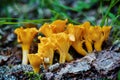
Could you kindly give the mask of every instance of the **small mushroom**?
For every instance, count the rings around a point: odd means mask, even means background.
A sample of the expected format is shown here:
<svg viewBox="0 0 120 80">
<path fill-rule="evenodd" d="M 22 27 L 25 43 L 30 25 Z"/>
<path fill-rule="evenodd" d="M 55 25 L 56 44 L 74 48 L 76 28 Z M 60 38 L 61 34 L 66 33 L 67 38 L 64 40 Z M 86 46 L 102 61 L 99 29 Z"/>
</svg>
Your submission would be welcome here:
<svg viewBox="0 0 120 80">
<path fill-rule="evenodd" d="M 96 51 L 101 51 L 102 50 L 101 47 L 104 40 L 104 36 L 102 30 L 103 29 L 99 26 L 95 26 L 94 28 L 91 28 L 91 33 L 92 31 L 91 38 L 92 36 L 91 40 L 92 39 L 94 43 L 94 47 Z"/>
<path fill-rule="evenodd" d="M 44 58 L 44 62 L 50 64 L 51 66 L 53 62 L 54 52 L 54 44 L 51 42 L 49 37 L 38 37 L 39 40 L 40 38 L 40 43 L 38 43 L 38 55 L 43 57 Z"/>
<path fill-rule="evenodd" d="M 67 20 L 68 19 L 64 20 L 57 20 L 50 24 L 46 23 L 42 26 L 40 27 L 39 32 L 43 33 L 46 37 L 47 37 L 54 33 L 57 33 L 65 31 Z"/>
<path fill-rule="evenodd" d="M 35 73 L 38 73 L 40 69 L 40 64 L 42 64 L 42 60 L 43 61 L 41 56 L 40 56 L 37 54 L 28 54 L 28 58 L 31 65 Z"/>
<path fill-rule="evenodd" d="M 97 37 L 96 35 L 96 40 L 93 41 L 95 41 L 94 46 L 96 50 L 97 51 L 101 51 L 102 50 L 101 46 L 102 48 L 102 43 L 106 40 L 108 39 L 110 33 L 111 27 L 107 26 L 103 26 L 102 28 L 100 27 L 95 27 L 95 28 L 94 32 L 95 30 L 97 31 L 93 34 L 99 35 Z"/>
<path fill-rule="evenodd" d="M 33 40 L 35 35 L 37 34 L 38 30 L 35 28 L 29 28 L 23 29 L 25 28 L 21 27 L 14 30 L 16 31 L 14 31 L 17 35 L 17 39 L 20 44 L 21 42 L 22 48 L 22 64 L 27 64 L 28 62 L 27 54 L 29 54 L 30 44 L 31 46 L 32 40 Z"/>
<path fill-rule="evenodd" d="M 109 36 L 111 28 L 111 26 L 103 26 L 102 29 L 102 31 L 104 35 L 104 39 L 107 40 Z"/>
<path fill-rule="evenodd" d="M 76 41 L 76 42 L 72 44 L 73 48 L 80 54 L 84 56 L 88 53 L 86 51 L 83 47 L 83 43 L 86 41 L 83 40 L 81 41 Z"/>
<path fill-rule="evenodd" d="M 82 55 L 86 55 L 87 53 L 83 47 L 83 42 L 84 44 L 85 40 L 83 40 L 83 35 L 84 27 L 80 26 L 82 25 L 77 25 L 69 24 L 67 27 L 67 32 L 70 38 L 70 34 L 71 36 L 75 36 L 71 38 L 72 43 L 72 47 L 80 54 Z"/>
<path fill-rule="evenodd" d="M 60 61 L 60 63 L 64 63 L 66 59 L 68 61 L 69 61 L 73 59 L 73 58 L 68 52 L 69 49 L 71 45 L 71 43 L 67 34 L 63 32 L 61 33 L 59 33 L 51 35 L 50 37 L 52 41 L 55 45 L 56 51 L 57 49 L 60 55 L 59 63 Z"/>
<path fill-rule="evenodd" d="M 87 52 L 90 53 L 93 51 L 92 45 L 93 43 L 91 37 L 92 39 L 91 35 L 92 33 L 91 28 L 93 28 L 90 24 L 89 22 L 84 22 L 82 26 L 84 28 L 83 33 L 83 37 L 85 41 L 85 45 L 87 49 Z"/>
<path fill-rule="evenodd" d="M 55 33 L 64 32 L 66 27 L 66 24 L 68 20 L 67 19 L 65 20 L 57 20 L 50 24 L 50 28 L 52 29 L 53 33 Z"/>
<path fill-rule="evenodd" d="M 53 35 L 53 32 L 48 23 L 45 23 L 44 25 L 40 27 L 39 32 L 40 32 L 46 36 L 47 37 L 51 35 L 52 33 Z"/>
</svg>

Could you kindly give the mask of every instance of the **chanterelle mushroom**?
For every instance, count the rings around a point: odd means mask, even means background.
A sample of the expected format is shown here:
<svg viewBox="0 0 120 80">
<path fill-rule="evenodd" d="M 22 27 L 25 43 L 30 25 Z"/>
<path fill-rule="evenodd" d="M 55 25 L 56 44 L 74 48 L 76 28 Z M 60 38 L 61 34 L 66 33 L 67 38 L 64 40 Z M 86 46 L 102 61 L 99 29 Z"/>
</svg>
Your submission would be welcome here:
<svg viewBox="0 0 120 80">
<path fill-rule="evenodd" d="M 90 53 L 93 51 L 92 45 L 93 43 L 91 37 L 92 39 L 91 35 L 93 32 L 92 33 L 91 28 L 93 28 L 90 24 L 89 22 L 84 22 L 82 26 L 84 28 L 83 33 L 84 34 L 82 34 L 85 41 L 85 45 L 87 49 L 87 52 Z"/>
<path fill-rule="evenodd" d="M 14 31 L 17 35 L 17 39 L 20 44 L 21 42 L 22 48 L 22 54 L 23 52 L 22 59 L 22 64 L 27 64 L 28 62 L 27 54 L 29 53 L 30 46 L 32 42 L 32 40 L 33 40 L 35 35 L 37 34 L 38 30 L 35 28 L 29 28 L 23 29 L 25 28 L 21 27 L 14 30 L 16 31 Z"/>
<path fill-rule="evenodd" d="M 102 29 L 102 31 L 104 35 L 104 40 L 107 40 L 109 36 L 111 28 L 111 26 L 103 26 Z"/>
<path fill-rule="evenodd" d="M 67 20 L 58 20 L 54 21 L 54 22 L 50 24 L 46 23 L 42 26 L 40 27 L 39 32 L 43 33 L 46 37 L 47 37 L 54 33 L 57 33 L 65 31 Z"/>
<path fill-rule="evenodd" d="M 57 20 L 52 23 L 49 25 L 53 32 L 54 33 L 64 32 L 66 27 L 67 19 L 65 20 Z"/>
<path fill-rule="evenodd" d="M 49 37 L 38 37 L 39 40 L 40 38 L 40 43 L 38 43 L 38 55 L 43 57 L 45 63 L 47 63 L 51 65 L 52 65 L 53 61 L 54 53 L 54 45 L 51 41 Z"/>
<path fill-rule="evenodd" d="M 93 50 L 94 49 L 97 51 L 99 51 L 103 48 L 101 47 L 103 42 L 103 41 L 107 40 L 110 32 L 111 27 L 107 26 L 100 27 L 98 26 L 91 26 L 89 22 L 84 22 L 84 23 L 80 25 L 66 24 L 67 22 L 67 20 L 57 20 L 53 22 L 49 24 L 50 23 L 45 23 L 44 25 L 40 27 L 39 32 L 43 33 L 45 36 L 46 37 L 41 37 L 41 36 L 37 39 L 40 39 L 40 43 L 38 43 L 38 52 L 35 54 L 27 54 L 29 53 L 29 49 L 32 41 L 35 35 L 39 31 L 35 28 L 29 28 L 23 29 L 22 27 L 15 30 L 15 32 L 17 35 L 17 40 L 22 44 L 23 56 L 22 64 L 27 64 L 28 61 L 27 56 L 28 55 L 29 60 L 31 65 L 32 65 L 34 72 L 39 72 L 39 67 L 41 63 L 46 63 L 44 64 L 52 65 L 53 61 L 54 51 L 57 50 L 60 55 L 59 63 L 64 63 L 65 61 L 69 61 L 73 59 L 73 58 L 68 52 L 71 45 L 79 54 L 80 54 L 85 56 L 87 53 L 91 53 Z M 31 27 L 30 24 L 29 26 Z M 93 46 L 94 44 L 94 47 Z"/>
<path fill-rule="evenodd" d="M 45 23 L 44 25 L 40 27 L 39 32 L 43 33 L 46 37 L 51 36 L 49 35 L 53 34 L 53 32 L 48 23 Z"/>
<path fill-rule="evenodd" d="M 101 51 L 103 49 L 101 49 L 103 41 L 104 41 L 108 38 L 110 31 L 111 27 L 104 27 L 106 26 L 102 27 L 97 26 L 93 28 L 92 31 L 93 32 L 91 40 L 92 39 L 94 42 L 94 46 L 96 50 L 97 51 Z"/>
<path fill-rule="evenodd" d="M 43 60 L 42 61 L 42 57 L 37 54 L 28 54 L 28 58 L 31 65 L 32 66 L 35 73 L 38 73 L 40 69 L 40 64 L 42 64 Z"/>
<path fill-rule="evenodd" d="M 49 38 L 45 37 L 43 37 L 39 36 L 38 39 L 40 39 L 40 43 L 38 43 L 38 52 L 35 54 L 28 54 L 28 58 L 30 63 L 32 66 L 35 73 L 38 73 L 40 69 L 40 64 L 43 64 L 44 63 L 52 65 L 53 57 L 54 54 L 52 46 L 50 40 L 49 42 Z"/>
<path fill-rule="evenodd" d="M 59 63 L 60 61 L 60 63 L 64 63 L 66 59 L 68 61 L 69 61 L 73 59 L 73 57 L 68 53 L 69 47 L 70 49 L 71 44 L 68 34 L 67 34 L 63 32 L 61 33 L 59 33 L 51 35 L 50 37 L 52 41 L 55 45 L 56 51 L 57 49 L 60 55 Z"/>
<path fill-rule="evenodd" d="M 84 29 L 81 25 L 77 25 L 69 24 L 67 27 L 67 32 L 70 38 L 72 36 L 75 36 L 71 38 L 72 43 L 72 47 L 80 54 L 82 55 L 86 55 L 87 53 L 83 47 L 83 43 L 86 41 L 82 39 L 83 35 L 83 31 Z"/>
</svg>

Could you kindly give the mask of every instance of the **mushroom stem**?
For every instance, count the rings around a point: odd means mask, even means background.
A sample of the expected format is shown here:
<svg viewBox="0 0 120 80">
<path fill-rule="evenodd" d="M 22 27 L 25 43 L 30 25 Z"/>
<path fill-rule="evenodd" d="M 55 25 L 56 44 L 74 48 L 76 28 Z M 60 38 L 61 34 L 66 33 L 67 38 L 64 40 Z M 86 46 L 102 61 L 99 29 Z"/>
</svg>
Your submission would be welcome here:
<svg viewBox="0 0 120 80">
<path fill-rule="evenodd" d="M 66 55 L 66 53 L 60 52 L 60 57 L 59 62 L 61 63 L 65 63 Z"/>
<path fill-rule="evenodd" d="M 94 48 L 95 46 L 96 51 L 101 51 L 102 50 L 101 46 L 102 48 L 102 44 L 104 40 L 105 39 L 102 39 L 98 41 L 97 40 L 94 44 Z"/>
<path fill-rule="evenodd" d="M 30 45 L 28 44 L 22 44 L 22 63 L 23 65 L 27 65 L 28 63 L 28 56 L 27 56 L 29 53 Z"/>
<path fill-rule="evenodd" d="M 66 55 L 66 61 L 70 61 L 74 59 L 73 58 L 68 52 Z"/>
<path fill-rule="evenodd" d="M 35 73 L 38 73 L 40 69 L 38 68 L 40 67 L 34 67 L 33 69 Z"/>
<path fill-rule="evenodd" d="M 92 42 L 88 41 L 89 40 L 85 40 L 85 44 L 88 52 L 91 53 L 93 51 L 92 46 Z"/>
<path fill-rule="evenodd" d="M 23 51 L 22 60 L 22 64 L 25 65 L 28 63 L 28 59 L 27 55 L 29 54 L 29 50 L 21 50 Z"/>
<path fill-rule="evenodd" d="M 96 50 L 97 51 L 101 51 L 101 47 L 102 43 L 98 42 L 96 42 L 95 41 L 94 46 Z"/>
<path fill-rule="evenodd" d="M 79 41 L 72 44 L 73 48 L 80 54 L 84 56 L 87 54 L 86 50 L 84 50 L 82 44 L 83 46 L 84 41 L 85 40 L 81 41 L 79 43 Z"/>
</svg>

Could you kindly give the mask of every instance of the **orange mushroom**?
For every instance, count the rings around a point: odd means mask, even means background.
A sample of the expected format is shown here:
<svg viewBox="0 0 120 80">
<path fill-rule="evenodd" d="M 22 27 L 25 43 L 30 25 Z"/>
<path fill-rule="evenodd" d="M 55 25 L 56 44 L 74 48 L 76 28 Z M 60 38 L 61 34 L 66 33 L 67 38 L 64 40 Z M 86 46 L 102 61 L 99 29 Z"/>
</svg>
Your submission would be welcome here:
<svg viewBox="0 0 120 80">
<path fill-rule="evenodd" d="M 31 65 L 32 66 L 35 73 L 38 73 L 40 69 L 40 64 L 42 64 L 43 60 L 42 61 L 42 57 L 37 54 L 28 54 L 28 58 Z"/>
<path fill-rule="evenodd" d="M 95 26 L 95 27 L 91 29 L 92 33 L 92 34 L 91 38 L 92 36 L 91 40 L 92 39 L 94 43 L 94 47 L 96 51 L 101 51 L 101 47 L 104 40 L 104 35 L 102 31 L 102 28 L 98 26 Z"/>
<path fill-rule="evenodd" d="M 72 40 L 72 46 L 78 53 L 82 55 L 86 55 L 87 53 L 83 47 L 83 43 L 86 41 L 82 39 L 83 37 L 83 32 L 84 28 L 80 25 L 76 25 L 70 24 L 67 26 L 67 32 L 70 38 L 70 36 L 73 36 L 75 37 L 72 37 L 71 42 Z"/>
<path fill-rule="evenodd" d="M 94 44 L 94 47 L 95 47 L 96 51 L 101 51 L 102 50 L 101 47 L 102 47 L 102 43 L 106 40 L 107 40 L 110 32 L 111 27 L 103 26 L 102 28 L 101 27 L 95 27 L 95 29 L 94 29 L 94 38 L 93 38 L 95 42 Z M 95 38 L 95 39 L 94 38 Z"/>
<path fill-rule="evenodd" d="M 63 32 L 61 33 L 59 33 L 51 35 L 50 37 L 52 41 L 55 45 L 56 51 L 57 49 L 60 55 L 59 63 L 60 61 L 60 63 L 64 63 L 66 59 L 68 61 L 69 61 L 73 59 L 73 58 L 68 52 L 69 49 L 71 45 L 71 43 L 67 34 Z"/>
<path fill-rule="evenodd" d="M 35 35 L 37 34 L 38 30 L 35 28 L 29 28 L 23 29 L 25 28 L 21 27 L 19 28 L 18 28 L 14 31 L 17 35 L 17 39 L 20 44 L 21 42 L 22 48 L 22 54 L 23 52 L 22 59 L 22 64 L 27 64 L 28 62 L 27 54 L 29 54 L 30 44 L 31 46 L 32 40 L 33 40 Z"/>
<path fill-rule="evenodd" d="M 47 66 L 43 64 L 47 64 L 52 65 L 54 52 L 53 53 L 53 49 L 50 40 L 49 42 L 49 38 L 45 37 L 43 37 L 39 36 L 38 39 L 40 39 L 40 41 L 42 42 L 38 43 L 38 52 L 35 54 L 28 54 L 28 58 L 30 62 L 30 63 L 32 66 L 35 73 L 38 73 L 40 69 L 40 64 L 44 65 L 45 69 L 46 67 Z"/>
<path fill-rule="evenodd" d="M 38 37 L 39 40 L 40 38 L 40 43 L 38 43 L 38 55 L 43 57 L 45 63 L 47 63 L 51 65 L 52 65 L 53 61 L 54 53 L 54 44 L 51 42 L 49 37 L 40 37 L 42 36 Z"/>
<path fill-rule="evenodd" d="M 64 32 L 66 27 L 66 24 L 68 20 L 67 19 L 65 20 L 57 20 L 50 24 L 50 28 L 52 29 L 53 33 L 55 33 Z"/>
<path fill-rule="evenodd" d="M 107 26 L 100 27 L 98 26 L 94 26 L 96 27 L 91 26 L 89 22 L 85 22 L 81 25 L 65 24 L 67 23 L 67 19 L 65 20 L 57 20 L 49 24 L 50 23 L 45 23 L 44 25 L 40 27 L 39 32 L 43 33 L 46 37 L 43 37 L 39 36 L 38 38 L 40 41 L 40 43 L 38 43 L 38 52 L 35 54 L 29 54 L 30 44 L 31 46 L 32 40 L 33 40 L 35 35 L 37 34 L 38 30 L 35 28 L 27 28 L 25 29 L 21 27 L 22 28 L 18 28 L 14 31 L 17 35 L 17 38 L 18 42 L 22 44 L 23 57 L 22 58 L 22 64 L 27 64 L 29 58 L 29 61 L 33 68 L 34 72 L 38 73 L 40 68 L 40 64 L 44 64 L 52 65 L 53 61 L 54 53 L 55 50 L 57 50 L 60 56 L 59 62 L 62 63 L 63 63 L 66 61 L 70 61 L 74 58 L 68 52 L 71 45 L 79 54 L 80 54 L 84 56 L 88 53 L 91 53 L 93 50 L 93 46 L 92 48 L 93 44 L 96 51 L 100 51 L 102 48 L 102 44 L 106 39 L 107 41 L 110 31 L 111 27 Z M 83 47 L 85 42 L 86 51 L 84 47 Z"/>
<path fill-rule="evenodd" d="M 43 33 L 46 37 L 51 36 L 49 35 L 53 34 L 53 32 L 48 23 L 45 23 L 44 25 L 40 27 L 39 32 Z"/>
<path fill-rule="evenodd" d="M 42 26 L 40 27 L 39 32 L 43 33 L 46 37 L 47 37 L 54 33 L 57 33 L 65 31 L 67 20 L 68 19 L 64 20 L 57 20 L 50 24 L 46 23 Z"/>
<path fill-rule="evenodd" d="M 87 52 L 90 53 L 93 51 L 92 45 L 93 43 L 91 37 L 92 39 L 91 35 L 92 33 L 91 28 L 93 28 L 90 24 L 89 22 L 84 22 L 82 26 L 84 28 L 83 33 L 83 37 L 85 41 L 85 45 L 87 49 Z"/>
<path fill-rule="evenodd" d="M 102 31 L 104 35 L 104 40 L 107 40 L 109 36 L 111 28 L 111 26 L 103 26 L 102 29 Z"/>
</svg>

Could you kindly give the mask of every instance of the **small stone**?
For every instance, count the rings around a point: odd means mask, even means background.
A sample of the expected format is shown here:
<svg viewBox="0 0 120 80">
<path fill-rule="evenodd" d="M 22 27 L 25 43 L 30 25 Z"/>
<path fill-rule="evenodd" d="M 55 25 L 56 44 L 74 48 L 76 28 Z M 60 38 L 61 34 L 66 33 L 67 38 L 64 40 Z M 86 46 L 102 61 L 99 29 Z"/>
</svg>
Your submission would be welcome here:
<svg viewBox="0 0 120 80">
<path fill-rule="evenodd" d="M 6 66 L 1 66 L 0 69 L 0 80 L 3 80 L 4 74 L 6 74 L 9 70 L 10 69 Z"/>
<path fill-rule="evenodd" d="M 10 56 L 4 56 L 0 55 L 0 65 L 4 63 L 3 62 L 7 61 Z"/>
<path fill-rule="evenodd" d="M 2 78 L 5 80 L 19 80 L 14 76 L 10 75 L 6 75 Z"/>
</svg>

